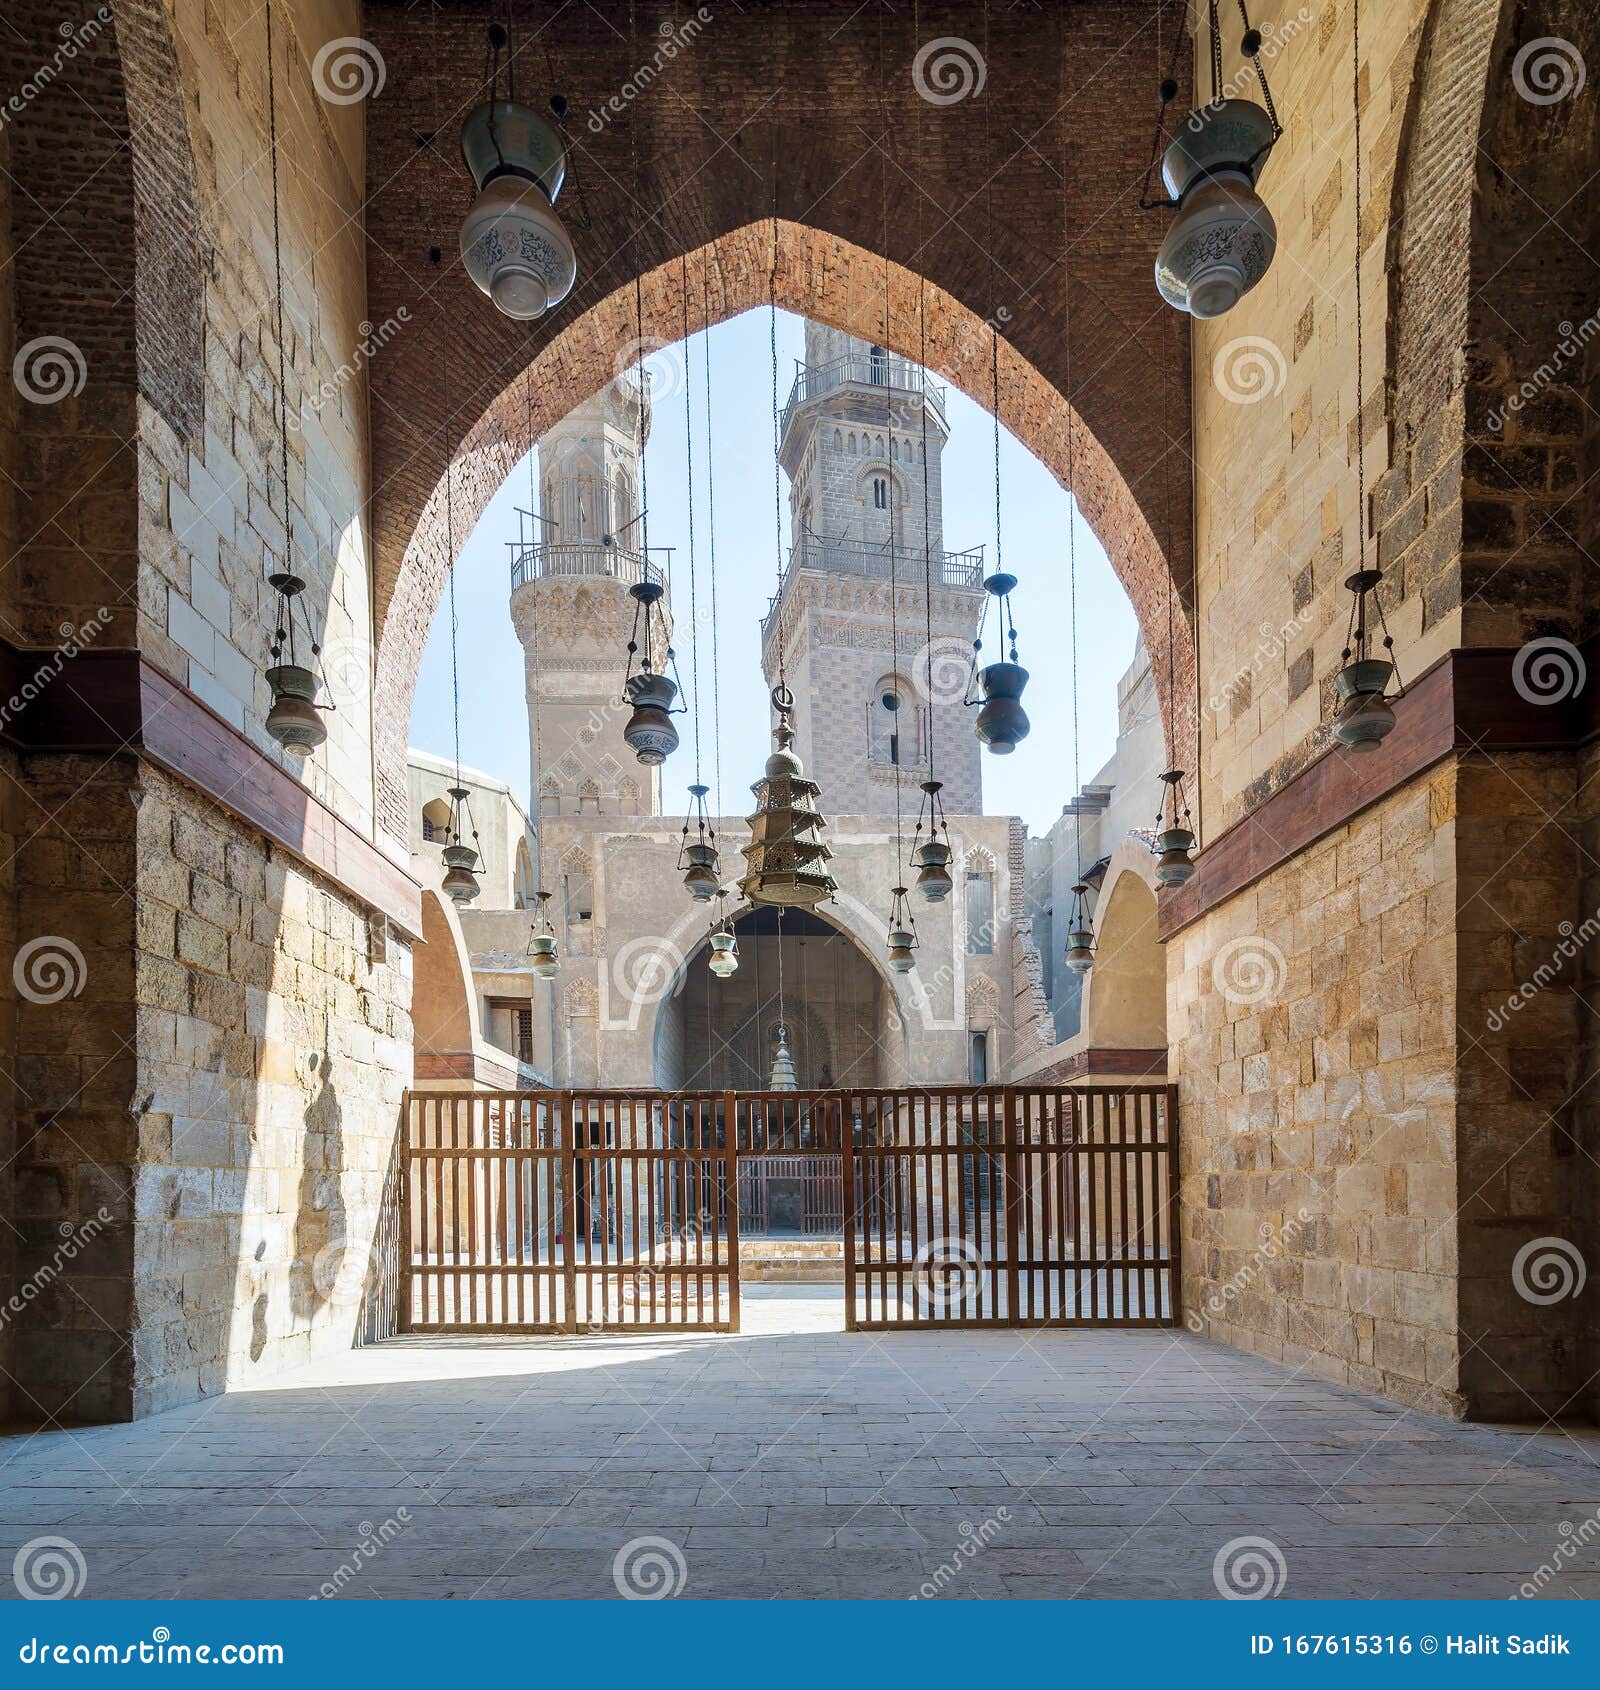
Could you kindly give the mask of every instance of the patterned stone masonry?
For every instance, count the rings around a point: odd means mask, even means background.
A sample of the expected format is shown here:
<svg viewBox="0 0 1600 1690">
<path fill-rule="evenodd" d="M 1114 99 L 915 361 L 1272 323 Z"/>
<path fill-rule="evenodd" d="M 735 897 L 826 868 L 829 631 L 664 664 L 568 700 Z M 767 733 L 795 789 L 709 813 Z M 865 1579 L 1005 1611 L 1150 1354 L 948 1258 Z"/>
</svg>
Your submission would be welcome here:
<svg viewBox="0 0 1600 1690">
<path fill-rule="evenodd" d="M 1357 818 L 1169 942 L 1168 1028 L 1180 1090 L 1185 1311 L 1193 1329 L 1316 1373 L 1448 1414 L 1462 1408 L 1455 1280 L 1459 1170 L 1456 1159 L 1455 852 L 1456 770 L 1447 766 Z"/>
<path fill-rule="evenodd" d="M 133 1116 L 138 1128 L 134 1207 L 135 1411 L 144 1412 L 207 1394 L 384 1331 L 392 1317 L 380 1260 L 394 1198 L 394 1160 L 402 1092 L 411 1069 L 410 950 L 391 936 L 385 961 L 370 961 L 367 917 L 359 908 L 174 781 L 146 769 L 137 816 L 141 872 L 136 969 L 139 1037 Z"/>
</svg>

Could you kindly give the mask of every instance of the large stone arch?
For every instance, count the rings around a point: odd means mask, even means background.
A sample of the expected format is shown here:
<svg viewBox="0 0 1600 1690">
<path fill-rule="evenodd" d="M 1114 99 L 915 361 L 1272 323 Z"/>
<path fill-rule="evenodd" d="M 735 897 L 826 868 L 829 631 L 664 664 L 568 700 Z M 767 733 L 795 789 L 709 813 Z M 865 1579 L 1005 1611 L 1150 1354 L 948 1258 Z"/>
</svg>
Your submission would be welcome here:
<svg viewBox="0 0 1600 1690">
<path fill-rule="evenodd" d="M 506 475 L 551 425 L 612 379 L 642 330 L 647 342 L 671 342 L 684 333 L 682 266 L 672 263 L 641 278 L 639 311 L 631 287 L 610 296 L 559 332 L 464 431 L 448 494 L 442 474 L 417 516 L 386 600 L 379 598 L 378 761 L 380 782 L 398 764 L 422 645 L 449 571 L 448 532 L 464 539 Z M 1174 663 L 1167 665 L 1169 589 L 1184 594 L 1135 491 L 1100 439 L 1039 369 L 1003 338 L 999 346 L 1001 418 L 1065 486 L 1070 478 L 1086 519 L 1102 539 L 1137 611 L 1171 737 L 1184 744 L 1194 731 L 1194 647 L 1187 617 L 1173 618 Z M 882 340 L 884 265 L 880 257 L 801 224 L 778 223 L 777 301 L 783 309 Z M 913 359 L 920 355 L 919 294 L 925 285 L 928 365 L 987 409 L 991 403 L 990 332 L 974 314 L 909 271 L 889 266 L 890 350 Z M 772 224 L 753 224 L 687 255 L 690 333 L 768 303 Z"/>
<path fill-rule="evenodd" d="M 945 36 L 975 51 L 971 7 L 936 2 L 919 8 L 769 7 L 759 29 L 709 29 L 617 111 L 598 92 L 623 87 L 635 66 L 628 30 L 598 9 L 568 9 L 539 38 L 551 59 L 538 80 L 569 95 L 573 180 L 566 203 L 580 263 L 573 296 L 532 326 L 500 319 L 450 257 L 468 186 L 457 157 L 458 119 L 483 93 L 485 5 L 435 10 L 369 7 L 362 28 L 389 70 L 367 145 L 368 314 L 377 322 L 407 306 L 408 326 L 372 359 L 375 593 L 381 639 L 378 720 L 401 728 L 443 566 L 439 498 L 445 463 L 457 460 L 457 517 L 469 523 L 520 446 L 612 376 L 618 351 L 638 338 L 675 341 L 684 331 L 681 260 L 689 256 L 690 330 L 699 327 L 707 283 L 715 318 L 768 300 L 773 218 L 778 222 L 777 300 L 783 306 L 920 356 L 915 277 L 928 281 L 928 363 L 980 401 L 990 393 L 990 322 L 1001 334 L 1001 406 L 1005 422 L 1063 478 L 1070 418 L 1077 494 L 1131 590 L 1154 658 L 1164 655 L 1168 584 L 1175 581 L 1187 653 L 1192 579 L 1187 335 L 1153 289 L 1153 260 L 1168 220 L 1139 211 L 1140 173 L 1149 148 L 1153 89 L 1165 72 L 1146 0 L 1102 0 L 1094 6 L 995 12 L 984 28 L 982 87 L 938 105 L 926 97 L 918 51 Z M 647 4 L 638 10 L 638 36 L 670 31 L 670 12 Z M 820 30 L 840 76 L 811 75 Z M 1174 689 L 1184 701 L 1194 694 L 1192 661 L 1181 660 Z M 893 300 L 884 334 L 885 261 Z M 1187 37 L 1175 75 L 1187 73 Z"/>
</svg>

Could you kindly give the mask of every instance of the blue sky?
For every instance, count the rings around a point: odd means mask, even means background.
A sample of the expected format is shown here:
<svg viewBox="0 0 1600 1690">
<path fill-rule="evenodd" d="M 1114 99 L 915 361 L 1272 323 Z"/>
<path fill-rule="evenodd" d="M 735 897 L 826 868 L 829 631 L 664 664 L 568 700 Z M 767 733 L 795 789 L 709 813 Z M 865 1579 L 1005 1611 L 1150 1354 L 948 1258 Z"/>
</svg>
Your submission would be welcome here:
<svg viewBox="0 0 1600 1690">
<path fill-rule="evenodd" d="M 1047 830 L 1074 789 L 1067 521 L 1077 522 L 1080 777 L 1087 780 L 1111 753 L 1116 738 L 1116 683 L 1132 656 L 1137 631 L 1132 608 L 1100 544 L 1049 472 L 1006 431 L 1000 448 L 1004 566 L 1020 580 L 1012 601 L 1019 629 L 1019 658 L 1032 674 L 1025 698 L 1033 732 L 1007 759 L 984 754 L 984 808 L 990 814 L 1020 814 L 1035 834 Z M 689 388 L 693 409 L 697 585 L 704 605 L 710 592 L 703 358 L 711 358 L 724 807 L 741 814 L 769 749 L 766 689 L 759 666 L 759 626 L 776 581 L 770 441 L 772 429 L 768 312 L 761 308 L 717 326 L 689 348 Z M 525 799 L 528 779 L 528 734 L 522 650 L 508 616 L 510 540 L 517 538 L 516 506 L 529 504 L 528 466 L 524 462 L 497 493 L 462 550 L 457 571 L 463 761 L 506 781 Z M 670 390 L 656 405 L 647 461 L 650 542 L 673 547 L 673 599 L 688 611 L 686 434 L 682 344 L 658 356 L 660 381 Z M 945 543 L 952 551 L 983 544 L 992 569 L 994 514 L 992 419 L 983 408 L 951 389 L 946 406 L 951 435 L 945 454 Z M 442 756 L 453 753 L 448 610 L 441 604 L 421 664 L 410 731 L 412 745 Z M 681 812 L 694 771 L 692 714 L 679 719 L 684 743 L 665 768 L 664 804 Z M 700 649 L 702 764 L 708 785 L 713 774 L 711 639 L 706 631 Z M 786 398 L 803 339 L 802 319 L 778 313 L 780 392 Z M 692 655 L 687 640 L 677 655 L 685 688 L 691 687 Z M 787 480 L 783 492 L 787 546 Z"/>
</svg>

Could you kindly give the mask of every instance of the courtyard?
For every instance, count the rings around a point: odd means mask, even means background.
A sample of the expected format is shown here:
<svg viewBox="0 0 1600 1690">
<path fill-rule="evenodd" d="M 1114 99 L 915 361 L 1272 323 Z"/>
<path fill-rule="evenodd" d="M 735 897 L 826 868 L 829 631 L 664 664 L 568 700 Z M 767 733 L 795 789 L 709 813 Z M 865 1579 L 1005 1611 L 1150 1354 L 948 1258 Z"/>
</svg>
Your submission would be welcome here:
<svg viewBox="0 0 1600 1690">
<path fill-rule="evenodd" d="M 615 1599 L 621 1594 L 694 1598 L 1216 1598 L 1225 1592 L 1286 1598 L 1592 1596 L 1600 1592 L 1600 1443 L 1591 1429 L 1456 1425 L 1179 1331 L 844 1333 L 838 1286 L 746 1286 L 741 1336 L 396 1339 L 133 1424 L 15 1436 L 0 1446 L 0 1548 L 7 1559 L 43 1536 L 68 1538 L 84 1558 L 87 1598 Z"/>
</svg>

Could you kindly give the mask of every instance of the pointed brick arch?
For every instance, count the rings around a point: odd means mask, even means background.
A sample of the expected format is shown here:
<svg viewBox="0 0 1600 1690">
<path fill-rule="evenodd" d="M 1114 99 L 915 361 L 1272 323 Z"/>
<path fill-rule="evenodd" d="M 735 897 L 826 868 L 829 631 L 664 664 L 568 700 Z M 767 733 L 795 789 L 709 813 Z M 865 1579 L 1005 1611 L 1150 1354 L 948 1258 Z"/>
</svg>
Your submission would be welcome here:
<svg viewBox="0 0 1600 1690">
<path fill-rule="evenodd" d="M 1167 664 L 1169 594 L 1175 583 L 1180 604 L 1188 597 L 1187 522 L 1182 560 L 1171 570 L 1150 519 L 1107 447 L 1044 374 L 1002 337 L 999 347 L 1001 421 L 1066 485 L 1070 458 L 1079 507 L 1104 544 L 1134 605 L 1157 678 L 1164 718 L 1179 745 L 1193 742 L 1194 649 L 1189 620 L 1181 613 L 1173 622 L 1174 664 Z M 611 379 L 637 337 L 636 303 L 632 287 L 612 294 L 569 323 L 493 398 L 462 438 L 450 488 L 454 534 L 466 536 L 504 478 L 545 431 Z M 380 811 L 387 821 L 420 653 L 449 569 L 443 461 L 437 479 L 405 537 L 381 524 L 377 705 Z M 885 267 L 882 258 L 808 226 L 778 223 L 777 300 L 786 310 L 858 333 L 881 337 Z M 991 390 L 991 339 L 988 327 L 948 295 L 891 263 L 888 270 L 891 351 L 912 358 L 920 352 L 919 296 L 925 289 L 928 364 L 944 379 L 987 408 Z M 764 222 L 746 227 L 687 255 L 690 333 L 767 303 L 773 225 Z M 683 333 L 683 274 L 677 263 L 642 277 L 639 302 L 646 339 L 672 342 Z"/>
</svg>

